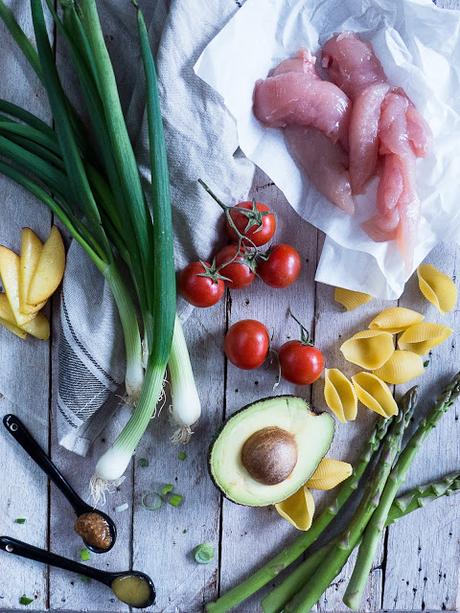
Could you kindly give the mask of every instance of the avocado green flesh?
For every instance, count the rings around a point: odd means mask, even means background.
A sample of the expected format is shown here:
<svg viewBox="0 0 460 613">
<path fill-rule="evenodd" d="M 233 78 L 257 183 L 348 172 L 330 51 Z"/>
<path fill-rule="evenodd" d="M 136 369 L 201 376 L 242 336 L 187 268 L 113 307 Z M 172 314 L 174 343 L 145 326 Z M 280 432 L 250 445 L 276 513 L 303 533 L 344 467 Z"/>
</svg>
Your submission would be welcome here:
<svg viewBox="0 0 460 613">
<path fill-rule="evenodd" d="M 239 504 L 250 506 L 266 506 L 281 502 L 297 491 L 311 476 L 330 447 L 334 435 L 335 423 L 332 417 L 326 413 L 317 415 L 309 410 L 309 405 L 305 400 L 292 396 L 279 396 L 258 401 L 237 413 L 227 421 L 212 447 L 210 457 L 210 472 L 217 486 L 222 490 L 226 497 Z M 247 439 L 257 431 L 269 426 L 276 426 L 290 432 L 296 440 L 298 452 L 297 462 L 292 472 L 286 480 L 276 485 L 265 485 L 255 480 L 244 467 L 241 460 L 241 450 Z"/>
</svg>

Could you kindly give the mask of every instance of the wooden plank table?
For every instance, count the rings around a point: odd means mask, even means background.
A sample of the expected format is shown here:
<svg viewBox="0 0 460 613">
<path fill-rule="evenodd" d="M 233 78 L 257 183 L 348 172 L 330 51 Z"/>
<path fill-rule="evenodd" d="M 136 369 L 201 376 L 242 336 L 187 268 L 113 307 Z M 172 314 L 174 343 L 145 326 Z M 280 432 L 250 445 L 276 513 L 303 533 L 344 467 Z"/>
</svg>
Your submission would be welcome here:
<svg viewBox="0 0 460 613">
<path fill-rule="evenodd" d="M 268 178 L 256 172 L 252 194 L 276 208 L 280 226 L 277 240 L 289 242 L 300 250 L 304 263 L 302 277 L 295 286 L 281 293 L 256 283 L 249 290 L 229 293 L 225 301 L 212 309 L 193 312 L 185 327 L 205 413 L 188 448 L 186 461 L 178 461 L 178 449 L 168 442 L 169 426 L 165 413 L 148 430 L 136 455 L 150 459 L 150 467 L 142 468 L 134 461 L 125 483 L 110 499 L 106 510 L 115 517 L 120 534 L 116 548 L 106 556 L 94 556 L 89 563 L 102 568 L 124 569 L 132 566 L 152 574 L 159 594 L 152 611 L 192 613 L 245 576 L 296 536 L 293 529 L 270 508 L 257 510 L 241 507 L 222 499 L 207 475 L 207 447 L 224 419 L 246 403 L 271 394 L 276 371 L 272 365 L 247 374 L 236 370 L 223 357 L 223 337 L 227 326 L 242 318 L 253 317 L 265 323 L 273 333 L 273 347 L 297 335 L 297 327 L 287 315 L 288 306 L 310 327 L 329 364 L 353 372 L 337 352 L 340 341 L 364 326 L 385 305 L 377 300 L 352 313 L 343 313 L 332 300 L 332 288 L 314 283 L 314 274 L 322 242 L 321 234 L 297 216 Z M 442 499 L 387 530 L 368 585 L 363 610 L 456 610 L 458 606 L 459 573 L 460 505 L 455 497 Z M 12 411 L 22 415 L 37 437 L 81 493 L 85 494 L 97 453 L 120 427 L 116 420 L 101 436 L 88 458 L 80 458 L 59 447 L 55 437 L 54 386 L 58 356 L 56 334 L 50 344 L 32 340 L 25 343 L 0 328 L 0 409 L 3 414 Z M 3 532 L 78 560 L 81 542 L 72 531 L 73 514 L 60 495 L 5 434 L 0 434 L 0 508 Z M 114 600 L 107 589 L 74 576 L 3 555 L 0 579 L 0 611 L 22 610 L 18 598 L 23 594 L 35 597 L 28 609 L 74 611 L 124 611 L 129 609 Z M 459 407 L 449 412 L 428 439 L 411 470 L 407 486 L 428 481 L 460 467 Z M 47 210 L 10 182 L 0 177 L 2 204 L 0 242 L 17 249 L 21 226 L 29 226 L 45 237 L 52 221 Z M 444 322 L 457 332 L 451 341 L 436 349 L 420 385 L 422 396 L 428 395 L 445 375 L 459 368 L 458 311 L 442 318 L 422 298 L 412 278 L 399 304 L 426 312 L 430 320 Z M 14 101 L 49 120 L 45 97 L 2 28 L 0 96 L 8 99 L 17 78 L 24 84 Z M 109 21 L 107 37 L 122 80 L 122 94 L 126 102 L 136 73 L 128 67 L 137 60 L 135 50 L 122 43 L 128 18 L 114 1 L 120 19 Z M 353 462 L 375 418 L 362 408 L 357 423 L 339 427 L 330 456 Z M 181 509 L 165 508 L 154 514 L 140 506 L 141 493 L 157 482 L 173 482 L 186 499 Z M 350 562 L 321 599 L 317 611 L 343 611 L 341 598 L 352 567 Z M 453 245 L 442 245 L 429 256 L 430 261 L 455 278 L 459 249 Z M 317 408 L 324 408 L 321 381 L 309 389 L 281 383 L 276 393 L 294 393 L 308 398 Z M 200 542 L 213 543 L 217 556 L 210 565 L 196 565 L 190 552 Z M 28 2 L 10 1 L 22 25 L 31 32 Z M 241 605 L 238 610 L 247 613 L 258 610 L 258 598 Z M 119 515 L 113 509 L 126 501 L 130 508 Z M 460 8 L 459 0 L 444 0 L 445 7 Z M 317 501 L 323 505 L 335 495 L 331 491 Z M 13 523 L 16 517 L 27 517 L 24 525 Z M 54 330 L 58 312 L 54 303 Z"/>
</svg>

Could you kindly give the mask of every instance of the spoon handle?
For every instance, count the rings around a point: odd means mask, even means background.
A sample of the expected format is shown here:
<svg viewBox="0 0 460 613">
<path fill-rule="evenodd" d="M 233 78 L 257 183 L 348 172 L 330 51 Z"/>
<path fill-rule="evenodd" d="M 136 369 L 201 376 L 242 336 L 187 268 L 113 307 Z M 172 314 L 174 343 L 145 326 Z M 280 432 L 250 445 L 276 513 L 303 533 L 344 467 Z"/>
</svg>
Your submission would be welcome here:
<svg viewBox="0 0 460 613">
<path fill-rule="evenodd" d="M 35 462 L 49 477 L 68 500 L 74 509 L 77 515 L 90 511 L 91 507 L 87 503 L 82 500 L 40 446 L 19 418 L 12 414 L 6 414 L 3 419 L 4 426 L 13 437 L 23 448 L 26 452 Z"/>
<path fill-rule="evenodd" d="M 65 570 L 77 573 L 99 581 L 109 586 L 111 585 L 113 578 L 111 574 L 101 570 L 90 567 L 58 555 L 36 547 L 8 536 L 0 536 L 0 549 L 6 552 L 25 558 L 46 564 Z"/>
</svg>

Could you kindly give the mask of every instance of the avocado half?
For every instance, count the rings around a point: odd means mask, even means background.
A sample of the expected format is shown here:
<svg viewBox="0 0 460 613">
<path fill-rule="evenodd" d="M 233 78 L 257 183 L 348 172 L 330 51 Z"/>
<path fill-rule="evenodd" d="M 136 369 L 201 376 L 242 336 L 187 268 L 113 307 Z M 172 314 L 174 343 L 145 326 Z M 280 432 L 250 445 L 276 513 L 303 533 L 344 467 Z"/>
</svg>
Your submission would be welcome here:
<svg viewBox="0 0 460 613">
<path fill-rule="evenodd" d="M 335 429 L 335 421 L 329 414 L 312 412 L 306 400 L 293 396 L 279 396 L 262 399 L 243 408 L 228 419 L 210 449 L 209 462 L 210 473 L 215 483 L 227 498 L 241 505 L 261 507 L 275 504 L 284 500 L 297 491 L 310 477 L 331 446 Z"/>
</svg>

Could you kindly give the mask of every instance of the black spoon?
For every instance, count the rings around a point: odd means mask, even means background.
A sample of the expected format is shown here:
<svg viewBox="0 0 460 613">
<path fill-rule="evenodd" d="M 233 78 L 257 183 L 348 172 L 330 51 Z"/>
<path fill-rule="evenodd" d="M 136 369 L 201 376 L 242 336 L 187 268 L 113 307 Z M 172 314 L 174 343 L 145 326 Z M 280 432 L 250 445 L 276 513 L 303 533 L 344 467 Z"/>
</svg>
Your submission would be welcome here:
<svg viewBox="0 0 460 613">
<path fill-rule="evenodd" d="M 18 417 L 12 414 L 6 414 L 3 419 L 4 426 L 13 437 L 23 448 L 26 452 L 36 463 L 51 479 L 71 504 L 77 516 L 80 517 L 85 514 L 94 513 L 102 517 L 108 525 L 111 539 L 110 543 L 107 547 L 103 548 L 90 544 L 83 538 L 86 547 L 95 553 L 106 553 L 114 546 L 117 535 L 116 527 L 112 519 L 106 514 L 98 510 L 93 509 L 91 506 L 81 499 L 69 483 L 50 459 Z"/>
<path fill-rule="evenodd" d="M 144 608 L 154 604 L 156 595 L 154 585 L 150 577 L 144 573 L 137 571 L 113 572 L 109 572 L 93 568 L 79 563 L 61 556 L 54 554 L 18 540 L 7 536 L 0 536 L 0 549 L 8 553 L 66 570 L 77 573 L 98 581 L 110 587 L 119 600 L 136 608 Z M 119 588 L 115 591 L 114 586 L 114 582 L 121 579 L 125 580 L 130 577 L 141 582 L 140 586 L 145 590 L 146 595 L 145 600 L 139 601 L 125 600 L 121 597 Z M 139 588 L 137 593 L 139 596 Z"/>
</svg>

